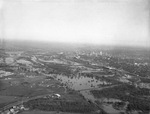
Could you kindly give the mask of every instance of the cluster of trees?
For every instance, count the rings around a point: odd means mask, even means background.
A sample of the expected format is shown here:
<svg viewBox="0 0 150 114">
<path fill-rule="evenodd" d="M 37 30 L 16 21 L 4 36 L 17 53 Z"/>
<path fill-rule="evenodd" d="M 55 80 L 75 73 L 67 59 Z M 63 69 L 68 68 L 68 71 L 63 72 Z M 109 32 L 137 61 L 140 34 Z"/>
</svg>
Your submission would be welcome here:
<svg viewBox="0 0 150 114">
<path fill-rule="evenodd" d="M 25 107 L 29 107 L 31 109 L 37 109 L 47 111 L 56 111 L 69 112 L 86 113 L 90 112 L 95 110 L 95 109 L 94 105 L 90 105 L 89 103 L 77 101 L 73 101 L 57 100 L 52 100 L 41 98 L 39 99 L 31 100 L 25 103 L 24 102 Z"/>
<path fill-rule="evenodd" d="M 133 62 L 128 62 L 127 60 L 125 61 L 121 59 L 120 60 L 120 61 L 112 59 L 112 60 L 109 61 L 109 65 L 114 67 L 117 68 L 122 68 L 122 69 L 131 73 L 133 73 L 137 75 L 139 75 L 143 77 L 146 77 L 150 75 L 150 66 L 146 65 L 143 65 L 135 66 Z"/>
<path fill-rule="evenodd" d="M 150 83 L 150 79 L 148 78 L 140 78 L 141 82 L 146 83 Z"/>
<path fill-rule="evenodd" d="M 150 100 L 148 100 L 144 99 L 146 100 L 142 99 L 133 97 L 130 97 L 130 99 L 129 103 L 127 107 L 127 111 L 138 110 L 143 111 L 141 112 L 145 112 L 145 113 L 150 111 Z"/>
<path fill-rule="evenodd" d="M 57 64 L 49 63 L 48 62 L 47 67 L 53 69 L 54 73 L 59 74 L 61 74 L 68 75 L 72 73 L 71 68 L 69 66 L 61 64 Z"/>
<path fill-rule="evenodd" d="M 102 97 L 108 98 L 112 98 L 119 99 L 125 102 L 128 101 L 129 103 L 127 109 L 127 110 L 131 111 L 129 110 L 137 110 L 146 111 L 150 111 L 150 99 L 145 99 L 144 96 L 149 96 L 150 92 L 149 89 L 139 88 L 137 88 L 132 85 L 122 84 L 123 85 L 116 86 L 114 87 L 101 90 L 93 90 L 91 91 L 94 96 L 98 98 L 104 98 Z"/>
<path fill-rule="evenodd" d="M 125 107 L 126 103 L 124 102 L 115 102 L 113 105 L 114 108 L 117 109 L 123 109 Z"/>
<path fill-rule="evenodd" d="M 149 96 L 150 92 L 149 89 L 143 88 L 137 88 L 133 85 L 123 84 L 122 85 L 116 86 L 110 88 L 99 90 L 94 90 L 90 91 L 94 94 L 94 96 L 98 98 L 105 97 L 112 98 L 116 98 L 118 99 L 122 97 L 124 98 L 126 96 L 140 97 Z M 126 99 L 121 99 L 124 100 Z"/>
<path fill-rule="evenodd" d="M 133 73 L 137 75 L 139 75 L 143 77 L 146 77 L 150 75 L 150 66 L 148 65 L 141 65 L 143 64 L 136 66 L 138 65 L 134 65 L 134 63 L 139 61 L 139 62 L 143 63 L 141 62 L 148 62 L 149 64 L 149 60 L 144 60 L 146 59 L 141 60 L 141 61 L 136 59 L 136 56 L 135 58 L 131 57 L 133 58 L 122 58 L 119 56 L 110 56 L 112 57 L 106 56 L 98 56 L 100 57 L 96 57 L 95 56 L 94 61 L 105 63 L 108 63 L 110 67 L 111 66 L 117 68 L 117 69 L 120 68 L 131 73 Z"/>
<path fill-rule="evenodd" d="M 141 65 L 137 68 L 139 69 L 136 69 L 135 74 L 137 74 L 143 77 L 147 77 L 150 76 L 150 66 L 146 65 Z"/>
</svg>

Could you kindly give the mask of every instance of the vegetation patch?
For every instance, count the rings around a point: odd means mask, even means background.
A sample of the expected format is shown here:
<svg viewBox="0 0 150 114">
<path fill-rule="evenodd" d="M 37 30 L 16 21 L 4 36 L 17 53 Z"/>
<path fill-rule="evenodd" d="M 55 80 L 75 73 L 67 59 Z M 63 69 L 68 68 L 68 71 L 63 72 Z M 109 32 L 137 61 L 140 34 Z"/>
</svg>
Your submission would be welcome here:
<svg viewBox="0 0 150 114">
<path fill-rule="evenodd" d="M 123 101 L 128 101 L 129 103 L 127 107 L 128 112 L 129 111 L 134 110 L 140 110 L 144 112 L 146 112 L 150 111 L 150 99 L 146 98 L 143 97 L 148 96 L 149 96 L 150 92 L 149 89 L 140 88 L 136 88 L 136 87 L 132 85 L 123 84 L 121 85 L 110 88 L 99 90 L 91 90 L 91 93 L 97 98 L 104 98 L 102 97 L 108 98 L 112 98 L 119 99 Z"/>
<path fill-rule="evenodd" d="M 33 110 L 33 109 L 37 109 L 47 111 L 54 111 L 69 112 L 84 113 L 88 113 L 93 111 L 97 108 L 93 105 L 88 103 L 89 102 L 84 101 L 80 102 L 82 101 L 67 100 L 59 99 L 55 99 L 51 100 L 53 99 L 43 98 L 41 98 L 37 99 L 31 100 L 23 104 L 27 107 Z"/>
</svg>

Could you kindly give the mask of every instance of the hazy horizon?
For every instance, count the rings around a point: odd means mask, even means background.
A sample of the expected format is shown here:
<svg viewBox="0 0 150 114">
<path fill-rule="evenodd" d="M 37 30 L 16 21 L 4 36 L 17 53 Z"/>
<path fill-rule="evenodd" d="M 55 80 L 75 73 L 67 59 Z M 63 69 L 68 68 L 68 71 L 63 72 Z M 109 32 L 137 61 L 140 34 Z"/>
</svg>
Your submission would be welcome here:
<svg viewBox="0 0 150 114">
<path fill-rule="evenodd" d="M 1 22 L 0 21 L 1 30 L 0 34 L 1 38 L 8 40 L 22 40 L 52 42 L 77 43 L 84 44 L 118 45 L 148 47 L 150 47 L 150 26 L 149 21 L 150 7 L 149 0 L 89 0 L 0 0 Z"/>
</svg>

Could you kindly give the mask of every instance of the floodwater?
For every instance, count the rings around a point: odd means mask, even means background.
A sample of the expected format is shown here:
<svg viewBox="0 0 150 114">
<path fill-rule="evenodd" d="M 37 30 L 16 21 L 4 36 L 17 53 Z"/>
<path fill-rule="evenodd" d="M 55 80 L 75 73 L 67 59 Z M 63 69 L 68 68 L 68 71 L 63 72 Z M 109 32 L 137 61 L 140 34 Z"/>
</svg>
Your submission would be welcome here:
<svg viewBox="0 0 150 114">
<path fill-rule="evenodd" d="M 94 77 L 89 77 L 77 75 L 78 76 L 70 76 L 58 75 L 57 78 L 59 80 L 63 83 L 67 85 L 68 87 L 73 89 L 76 90 L 86 90 L 95 88 L 99 88 L 100 85 L 104 85 L 105 84 L 106 86 L 107 82 L 105 81 L 98 80 Z"/>
<path fill-rule="evenodd" d="M 104 103 L 103 107 L 105 111 L 105 108 L 108 113 L 113 112 L 117 114 L 117 113 L 119 114 L 120 111 L 117 110 L 113 108 L 111 104 L 107 105 L 106 106 L 108 100 L 109 103 L 110 101 L 113 102 L 118 102 L 118 100 L 116 99 L 105 99 L 107 98 L 99 99 L 95 98 L 91 93 L 90 90 L 95 89 L 102 89 L 101 85 L 110 85 L 110 83 L 105 82 L 107 81 L 102 81 L 99 79 L 94 78 L 96 77 L 89 77 L 80 75 L 72 76 L 61 75 L 57 75 L 56 79 L 60 81 L 67 86 L 72 89 L 78 91 L 87 99 L 95 103 L 95 101 L 105 102 Z"/>
</svg>

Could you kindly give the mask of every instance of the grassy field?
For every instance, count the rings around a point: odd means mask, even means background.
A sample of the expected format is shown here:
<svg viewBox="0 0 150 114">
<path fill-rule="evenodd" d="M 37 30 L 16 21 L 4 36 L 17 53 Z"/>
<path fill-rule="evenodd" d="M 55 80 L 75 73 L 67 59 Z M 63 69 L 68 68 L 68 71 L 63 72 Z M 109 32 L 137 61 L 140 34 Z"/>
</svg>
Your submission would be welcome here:
<svg viewBox="0 0 150 114">
<path fill-rule="evenodd" d="M 12 102 L 17 100 L 18 98 L 17 97 L 9 96 L 0 96 L 0 104 L 3 103 Z"/>
<path fill-rule="evenodd" d="M 6 105 L 10 103 L 16 102 L 16 101 L 21 99 L 22 98 L 11 96 L 0 96 L 0 108 L 1 108 Z"/>
<path fill-rule="evenodd" d="M 34 76 L 30 75 L 20 76 L 20 78 L 17 74 L 17 76 L 8 77 L 4 77 L 0 79 L 0 107 L 2 107 L 10 103 L 17 101 L 22 98 L 27 98 L 32 97 L 41 96 L 53 93 L 64 93 L 65 90 L 61 83 L 56 80 L 52 79 L 54 78 L 50 78 L 47 76 L 42 75 Z"/>
</svg>

